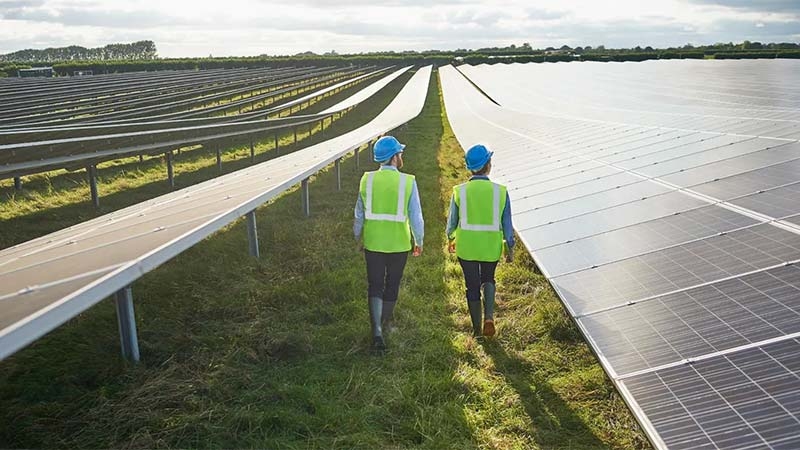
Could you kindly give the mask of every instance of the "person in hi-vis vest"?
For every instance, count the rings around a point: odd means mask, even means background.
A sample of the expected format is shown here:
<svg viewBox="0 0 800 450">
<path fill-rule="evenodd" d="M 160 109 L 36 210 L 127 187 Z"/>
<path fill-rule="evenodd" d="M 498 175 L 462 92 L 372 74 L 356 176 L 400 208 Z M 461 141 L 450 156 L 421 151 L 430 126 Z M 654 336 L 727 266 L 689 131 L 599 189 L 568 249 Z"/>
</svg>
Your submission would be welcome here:
<svg viewBox="0 0 800 450">
<path fill-rule="evenodd" d="M 488 177 L 491 167 L 492 153 L 484 146 L 479 144 L 471 147 L 466 153 L 465 158 L 467 169 L 473 173 L 468 182 L 454 187 L 446 232 L 449 242 L 449 253 L 455 252 L 464 274 L 468 307 L 474 335 L 494 336 L 495 332 L 494 317 L 495 291 L 495 269 L 502 255 L 504 240 L 506 245 L 506 261 L 510 262 L 513 258 L 512 250 L 515 244 L 511 219 L 511 206 L 506 187 L 490 181 Z M 481 287 L 483 291 L 483 324 L 481 306 Z"/>
<path fill-rule="evenodd" d="M 424 224 L 415 176 L 399 172 L 403 165 L 403 151 L 405 146 L 392 136 L 384 136 L 377 140 L 373 147 L 374 161 L 380 164 L 379 170 L 364 173 L 360 182 L 360 189 L 355 208 L 354 234 L 357 241 L 361 238 L 362 231 L 368 283 L 368 303 L 374 350 L 381 353 L 387 349 L 383 336 L 383 328 L 391 329 L 394 309 L 397 301 L 400 283 L 409 252 L 413 249 L 413 256 L 419 256 L 422 251 L 424 231 Z"/>
</svg>

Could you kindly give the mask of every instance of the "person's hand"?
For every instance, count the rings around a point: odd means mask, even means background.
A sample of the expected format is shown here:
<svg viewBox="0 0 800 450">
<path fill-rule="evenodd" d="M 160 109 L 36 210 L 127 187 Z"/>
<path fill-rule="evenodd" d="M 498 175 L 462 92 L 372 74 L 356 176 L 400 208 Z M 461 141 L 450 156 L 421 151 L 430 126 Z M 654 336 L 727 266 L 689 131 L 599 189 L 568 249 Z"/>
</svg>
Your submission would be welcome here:
<svg viewBox="0 0 800 450">
<path fill-rule="evenodd" d="M 456 253 L 456 245 L 455 240 L 453 240 L 448 243 L 448 251 L 451 255 L 452 254 Z"/>
<path fill-rule="evenodd" d="M 415 257 L 417 257 L 421 255 L 422 253 L 422 247 L 415 245 L 413 249 L 412 255 Z"/>
<path fill-rule="evenodd" d="M 505 261 L 506 263 L 510 263 L 513 262 L 513 252 L 510 250 L 508 250 L 505 255 Z"/>
</svg>

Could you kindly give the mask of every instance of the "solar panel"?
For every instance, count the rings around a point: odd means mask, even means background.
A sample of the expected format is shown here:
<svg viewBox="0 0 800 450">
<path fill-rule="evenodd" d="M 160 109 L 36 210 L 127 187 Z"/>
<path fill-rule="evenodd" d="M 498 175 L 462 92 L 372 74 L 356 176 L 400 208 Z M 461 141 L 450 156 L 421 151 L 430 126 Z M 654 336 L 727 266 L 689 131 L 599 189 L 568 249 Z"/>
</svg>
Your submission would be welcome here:
<svg viewBox="0 0 800 450">
<path fill-rule="evenodd" d="M 609 263 L 599 267 L 552 278 L 551 282 L 561 292 L 563 300 L 579 315 L 642 300 L 648 297 L 778 265 L 793 261 L 800 260 L 800 234 L 787 231 L 768 224 L 762 224 L 720 235 Z"/>
<path fill-rule="evenodd" d="M 634 64 L 503 64 L 441 68 L 445 107 L 454 133 L 464 149 L 479 141 L 494 151 L 492 178 L 509 186 L 515 230 L 555 289 L 656 448 L 800 448 L 800 375 L 800 316 L 800 142 L 800 98 L 790 81 L 800 67 L 798 61 L 660 61 Z M 472 86 L 474 82 L 493 102 Z"/>
<path fill-rule="evenodd" d="M 654 298 L 647 301 L 594 314 L 579 319 L 597 344 L 603 357 L 608 359 L 618 373 L 631 373 L 666 365 L 679 361 L 800 332 L 800 267 L 789 265 Z"/>
<path fill-rule="evenodd" d="M 551 276 L 556 276 L 632 257 L 679 244 L 709 237 L 760 223 L 754 219 L 715 205 L 710 205 L 683 212 L 590 236 L 565 243 L 536 250 L 536 256 L 546 265 Z"/>
<path fill-rule="evenodd" d="M 800 421 L 800 398 L 797 394 L 797 386 L 800 375 L 800 341 L 792 339 L 760 347 L 747 349 L 734 353 L 646 373 L 622 380 L 621 384 L 636 398 L 643 412 L 651 421 L 656 431 L 671 449 L 769 448 L 778 449 L 791 449 L 800 447 Z"/>
</svg>

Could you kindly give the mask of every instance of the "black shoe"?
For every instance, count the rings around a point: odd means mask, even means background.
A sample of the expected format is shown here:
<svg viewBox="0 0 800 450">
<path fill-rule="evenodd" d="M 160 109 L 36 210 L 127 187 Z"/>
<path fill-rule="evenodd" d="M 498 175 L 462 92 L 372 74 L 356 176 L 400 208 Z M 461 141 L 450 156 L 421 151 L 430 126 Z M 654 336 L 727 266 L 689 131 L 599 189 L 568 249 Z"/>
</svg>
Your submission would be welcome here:
<svg viewBox="0 0 800 450">
<path fill-rule="evenodd" d="M 388 350 L 383 339 L 381 335 L 373 337 L 372 350 L 375 354 L 382 355 Z"/>
</svg>

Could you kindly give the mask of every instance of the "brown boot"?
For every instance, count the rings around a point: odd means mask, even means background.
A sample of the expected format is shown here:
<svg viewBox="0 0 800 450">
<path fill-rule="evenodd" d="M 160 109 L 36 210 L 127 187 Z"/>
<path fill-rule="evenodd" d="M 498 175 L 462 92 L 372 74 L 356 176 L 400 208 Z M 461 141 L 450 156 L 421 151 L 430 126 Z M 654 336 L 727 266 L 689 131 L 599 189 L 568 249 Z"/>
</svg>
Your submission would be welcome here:
<svg viewBox="0 0 800 450">
<path fill-rule="evenodd" d="M 483 335 L 487 337 L 490 337 L 494 336 L 495 332 L 495 328 L 494 323 L 492 319 L 488 319 L 484 321 L 483 328 Z"/>
</svg>

